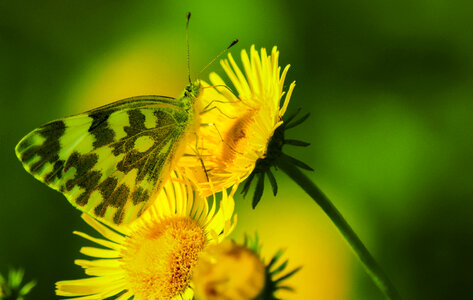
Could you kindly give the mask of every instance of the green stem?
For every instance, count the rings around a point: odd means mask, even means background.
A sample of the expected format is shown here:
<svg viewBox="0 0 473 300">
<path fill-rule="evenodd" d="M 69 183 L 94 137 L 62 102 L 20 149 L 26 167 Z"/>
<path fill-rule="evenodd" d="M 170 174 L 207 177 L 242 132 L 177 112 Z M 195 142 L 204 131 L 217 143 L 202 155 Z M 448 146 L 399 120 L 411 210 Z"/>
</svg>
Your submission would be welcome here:
<svg viewBox="0 0 473 300">
<path fill-rule="evenodd" d="M 313 198 L 315 202 L 319 205 L 332 221 L 349 244 L 364 266 L 368 274 L 383 293 L 387 299 L 401 299 L 395 288 L 371 255 L 367 249 L 348 223 L 334 205 L 318 187 L 303 173 L 293 164 L 286 160 L 283 153 L 281 158 L 277 160 L 277 166 L 287 174 L 292 179 L 308 194 Z"/>
</svg>

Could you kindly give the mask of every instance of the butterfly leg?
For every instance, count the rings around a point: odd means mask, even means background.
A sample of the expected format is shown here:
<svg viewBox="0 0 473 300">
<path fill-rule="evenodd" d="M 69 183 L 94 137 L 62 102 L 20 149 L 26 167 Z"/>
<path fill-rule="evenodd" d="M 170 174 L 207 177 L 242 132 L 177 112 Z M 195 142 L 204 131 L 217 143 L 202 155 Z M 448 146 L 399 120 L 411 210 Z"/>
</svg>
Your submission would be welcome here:
<svg viewBox="0 0 473 300">
<path fill-rule="evenodd" d="M 236 117 L 232 117 L 226 114 L 217 106 L 215 106 L 208 108 L 210 104 L 216 100 L 212 100 L 200 113 L 201 115 L 205 113 L 207 113 L 213 110 L 214 109 L 218 110 L 221 114 L 230 119 L 236 119 Z"/>
<path fill-rule="evenodd" d="M 195 148 L 190 147 L 194 153 L 195 154 L 183 154 L 186 156 L 190 156 L 197 157 L 199 160 L 204 171 L 206 178 L 207 182 L 211 182 L 210 181 L 208 174 L 208 171 L 202 158 L 202 156 L 199 151 L 198 140 L 198 136 L 196 133 L 196 139 Z M 205 150 L 205 148 L 203 146 L 199 148 Z"/>
<path fill-rule="evenodd" d="M 214 100 L 210 101 L 202 110 L 200 113 L 201 115 L 206 113 L 214 109 L 216 109 L 225 116 L 230 119 L 234 119 L 237 117 L 231 117 L 226 114 L 218 107 L 216 105 L 212 106 L 215 103 L 229 104 L 232 103 L 241 102 L 241 100 L 239 97 L 235 97 L 239 100 L 237 101 L 230 101 Z M 228 89 L 232 95 L 236 95 L 235 94 L 230 88 L 230 87 L 223 85 L 217 85 L 213 86 L 209 86 L 204 88 L 211 88 L 222 87 Z"/>
<path fill-rule="evenodd" d="M 215 123 L 201 123 L 200 126 L 214 126 L 220 138 L 221 142 L 225 144 L 228 148 L 236 153 L 240 154 L 244 154 L 235 149 L 224 140 L 218 128 Z"/>
<path fill-rule="evenodd" d="M 232 95 L 238 99 L 238 101 L 242 101 L 241 100 L 231 88 L 225 85 L 213 85 L 211 86 L 207 86 L 202 88 L 204 89 L 209 88 L 213 88 L 222 87 L 228 90 L 231 94 Z M 229 101 L 226 103 L 232 103 L 237 101 Z M 220 93 L 222 92 L 220 91 L 219 91 Z"/>
<path fill-rule="evenodd" d="M 208 173 L 201 155 L 200 154 L 198 148 L 199 150 L 198 143 L 198 136 L 199 135 L 195 134 L 196 138 L 196 142 L 194 151 L 196 156 L 199 160 L 201 164 L 205 174 L 208 183 L 209 182 L 210 182 L 209 178 Z M 202 148 L 204 149 L 203 146 Z"/>
</svg>

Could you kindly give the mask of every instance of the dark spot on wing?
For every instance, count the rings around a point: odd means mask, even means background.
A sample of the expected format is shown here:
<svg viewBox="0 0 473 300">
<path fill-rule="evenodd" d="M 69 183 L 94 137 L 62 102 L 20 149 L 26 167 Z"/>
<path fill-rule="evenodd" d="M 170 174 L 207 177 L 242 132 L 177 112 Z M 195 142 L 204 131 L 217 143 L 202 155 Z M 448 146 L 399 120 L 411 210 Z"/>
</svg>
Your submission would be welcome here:
<svg viewBox="0 0 473 300">
<path fill-rule="evenodd" d="M 134 205 L 136 205 L 141 202 L 147 202 L 149 199 L 149 193 L 141 187 L 139 187 L 133 192 L 132 196 L 132 200 Z"/>
<path fill-rule="evenodd" d="M 103 198 L 104 199 L 108 199 L 111 195 L 115 189 L 118 182 L 118 180 L 117 179 L 112 177 L 107 177 L 98 187 L 98 188 L 100 191 Z"/>
<path fill-rule="evenodd" d="M 109 110 L 105 111 L 101 111 L 88 114 L 93 120 L 91 125 L 88 131 L 95 136 L 95 140 L 92 147 L 97 148 L 102 146 L 107 145 L 113 142 L 115 134 L 113 130 L 109 126 L 107 121 L 110 116 L 114 111 Z"/>
<path fill-rule="evenodd" d="M 122 221 L 123 215 L 122 213 L 128 199 L 130 191 L 126 185 L 123 184 L 114 189 L 113 192 L 103 199 L 103 201 L 96 207 L 94 211 L 97 216 L 103 217 L 106 212 L 108 207 L 113 207 L 118 208 L 113 220 L 115 224 L 120 224 Z M 116 187 L 116 180 L 110 182 L 112 186 Z"/>
<path fill-rule="evenodd" d="M 119 189 L 120 196 L 116 198 L 114 206 L 118 208 L 118 209 L 115 214 L 114 217 L 113 221 L 117 224 L 121 224 L 123 220 L 123 211 L 129 196 L 129 188 L 126 186 L 122 185 Z"/>
<path fill-rule="evenodd" d="M 59 159 L 60 144 L 59 140 L 65 131 L 65 125 L 63 121 L 53 121 L 37 129 L 36 133 L 45 138 L 44 142 L 40 145 L 34 145 L 33 134 L 18 145 L 17 149 L 20 153 L 23 149 L 27 149 L 20 154 L 20 158 L 23 163 L 26 164 L 37 155 L 41 158 L 39 160 L 30 166 L 30 172 L 35 173 L 39 173 L 42 169 L 45 163 L 53 163 Z"/>
<path fill-rule="evenodd" d="M 68 180 L 65 185 L 67 191 L 71 191 L 76 185 L 86 190 L 80 194 L 80 196 L 75 199 L 76 203 L 81 206 L 87 204 L 91 193 L 96 189 L 102 175 L 101 172 L 92 169 L 98 161 L 98 156 L 93 153 L 89 153 L 81 156 L 78 152 L 73 152 L 66 162 L 64 169 L 64 172 L 67 172 L 71 167 L 75 168 L 76 172 L 73 179 Z"/>
<path fill-rule="evenodd" d="M 44 177 L 45 181 L 45 183 L 49 184 L 55 180 L 56 179 L 61 179 L 62 175 L 62 172 L 65 162 L 64 160 L 58 160 L 54 163 L 53 170 Z"/>
<path fill-rule="evenodd" d="M 82 155 L 76 151 L 71 154 L 66 162 L 64 169 L 65 173 L 66 172 L 72 167 L 76 168 L 76 172 L 75 177 L 80 177 L 86 175 L 95 165 L 98 161 L 98 155 L 94 153 L 90 153 Z"/>
<path fill-rule="evenodd" d="M 85 191 L 77 197 L 75 201 L 77 205 L 83 206 L 87 204 L 90 197 L 95 188 L 98 184 L 102 175 L 99 171 L 92 171 L 87 174 L 86 180 L 78 180 L 79 182 L 79 186 L 85 189 Z"/>
</svg>

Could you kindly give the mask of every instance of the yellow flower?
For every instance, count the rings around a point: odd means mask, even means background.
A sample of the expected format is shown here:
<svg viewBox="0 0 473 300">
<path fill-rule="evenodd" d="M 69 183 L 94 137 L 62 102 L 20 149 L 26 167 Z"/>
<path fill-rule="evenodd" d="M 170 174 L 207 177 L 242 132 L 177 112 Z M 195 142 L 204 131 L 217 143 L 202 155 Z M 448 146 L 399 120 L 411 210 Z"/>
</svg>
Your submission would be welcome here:
<svg viewBox="0 0 473 300">
<path fill-rule="evenodd" d="M 286 66 L 282 72 L 278 64 L 279 51 L 274 46 L 270 56 L 263 47 L 259 54 L 252 45 L 249 56 L 243 49 L 241 57 L 245 74 L 240 69 L 231 55 L 228 55 L 228 60 L 223 60 L 221 64 L 226 74 L 230 79 L 238 95 L 237 97 L 220 76 L 214 73 L 210 74 L 211 85 L 203 81 L 197 105 L 203 107 L 201 114 L 201 125 L 197 133 L 198 138 L 194 144 L 190 143 L 186 152 L 191 155 L 184 156 L 178 163 L 178 167 L 196 184 L 204 195 L 209 195 L 239 183 L 249 176 L 255 167 L 256 161 L 261 158 L 265 158 L 268 144 L 274 132 L 282 123 L 282 119 L 295 86 L 295 82 L 291 83 L 286 94 L 284 90 L 284 81 L 290 65 Z"/>
<path fill-rule="evenodd" d="M 238 245 L 231 241 L 227 241 L 221 244 L 212 246 L 202 255 L 197 264 L 193 276 L 195 295 L 196 299 L 201 300 L 216 300 L 221 299 L 238 300 L 255 299 L 262 291 L 265 285 L 265 281 L 266 273 L 264 264 L 256 253 L 246 247 Z"/>
<path fill-rule="evenodd" d="M 135 222 L 126 227 L 110 229 L 84 213 L 82 218 L 105 238 L 95 238 L 81 232 L 74 233 L 106 248 L 86 247 L 81 248 L 81 253 L 94 258 L 89 260 L 75 260 L 76 264 L 84 268 L 86 274 L 93 277 L 81 279 L 56 282 L 56 295 L 71 297 L 83 296 L 75 299 L 103 299 L 114 296 L 120 299 L 192 299 L 194 292 L 190 285 L 192 271 L 201 252 L 210 245 L 221 242 L 233 229 L 236 223 L 236 215 L 233 216 L 234 203 L 233 196 L 235 188 L 229 195 L 224 191 L 218 205 L 216 200 L 210 201 L 195 194 L 185 181 L 173 174 L 172 179 L 168 181 L 152 206 Z"/>
<path fill-rule="evenodd" d="M 199 300 L 217 300 L 221 299 L 234 300 L 243 300 L 252 299 L 256 300 L 277 299 L 281 298 L 279 294 L 281 290 L 292 290 L 284 281 L 289 278 L 299 271 L 300 267 L 296 268 L 291 271 L 286 270 L 288 259 L 281 263 L 280 260 L 284 251 L 278 251 L 267 263 L 261 256 L 260 251 L 262 246 L 260 244 L 256 235 L 254 239 L 246 238 L 242 246 L 230 241 L 209 247 L 201 256 L 195 268 L 193 278 L 193 282 L 195 293 L 195 298 Z"/>
</svg>

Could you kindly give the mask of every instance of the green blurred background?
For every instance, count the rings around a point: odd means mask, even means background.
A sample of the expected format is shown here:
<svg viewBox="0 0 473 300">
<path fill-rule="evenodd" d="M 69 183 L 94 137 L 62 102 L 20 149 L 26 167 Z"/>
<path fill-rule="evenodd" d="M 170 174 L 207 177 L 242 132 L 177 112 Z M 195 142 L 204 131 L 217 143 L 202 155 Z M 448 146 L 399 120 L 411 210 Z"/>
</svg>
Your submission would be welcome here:
<svg viewBox="0 0 473 300">
<path fill-rule="evenodd" d="M 29 299 L 54 299 L 54 281 L 84 277 L 82 272 L 73 262 L 85 241 L 71 233 L 75 229 L 93 233 L 79 218 L 79 213 L 58 193 L 46 187 L 24 171 L 14 154 L 14 146 L 27 132 L 48 121 L 129 96 L 144 94 L 178 95 L 187 82 L 185 43 L 185 13 L 190 10 L 193 15 L 190 27 L 191 70 L 194 75 L 236 37 L 241 42 L 231 50 L 234 56 L 254 43 L 257 47 L 280 47 L 280 65 L 292 64 L 287 81 L 298 80 L 288 111 L 301 107 L 313 115 L 305 124 L 291 131 L 291 137 L 309 141 L 313 145 L 304 149 L 286 149 L 289 153 L 302 158 L 316 170 L 311 176 L 343 213 L 406 299 L 473 299 L 473 172 L 473 5 L 471 1 L 325 1 L 303 2 L 242 0 L 228 5 L 220 1 L 79 1 L 51 0 L 46 1 L 0 1 L 0 161 L 2 170 L 0 184 L 0 271 L 4 274 L 9 266 L 26 267 L 26 279 L 36 278 L 38 282 Z M 284 299 L 382 299 L 380 294 L 335 228 L 312 200 L 282 174 L 277 173 L 281 191 L 276 199 L 267 191 L 256 211 L 250 209 L 250 199 L 238 198 L 239 225 L 233 236 L 240 241 L 244 233 L 259 233 L 267 256 L 284 247 L 291 267 L 305 266 L 289 283 L 297 292 L 281 294 Z M 210 70 L 221 71 L 217 63 Z"/>
</svg>

